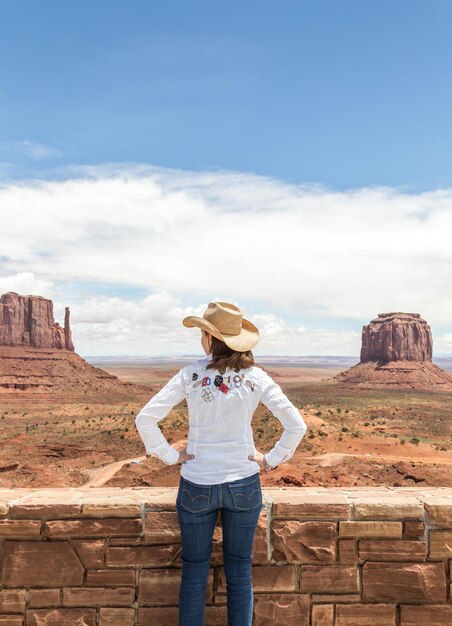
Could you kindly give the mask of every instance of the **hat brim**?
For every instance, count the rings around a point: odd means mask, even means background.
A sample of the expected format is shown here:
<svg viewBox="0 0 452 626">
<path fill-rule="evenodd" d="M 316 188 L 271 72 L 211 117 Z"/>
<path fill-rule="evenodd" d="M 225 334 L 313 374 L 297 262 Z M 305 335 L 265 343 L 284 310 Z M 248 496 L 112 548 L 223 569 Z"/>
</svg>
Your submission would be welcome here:
<svg viewBox="0 0 452 626">
<path fill-rule="evenodd" d="M 253 348 L 258 343 L 260 336 L 258 329 L 248 320 L 242 317 L 242 326 L 241 333 L 238 335 L 222 334 L 209 322 L 203 318 L 195 316 L 187 316 L 182 322 L 185 327 L 197 327 L 211 334 L 222 341 L 234 351 L 244 352 Z"/>
</svg>

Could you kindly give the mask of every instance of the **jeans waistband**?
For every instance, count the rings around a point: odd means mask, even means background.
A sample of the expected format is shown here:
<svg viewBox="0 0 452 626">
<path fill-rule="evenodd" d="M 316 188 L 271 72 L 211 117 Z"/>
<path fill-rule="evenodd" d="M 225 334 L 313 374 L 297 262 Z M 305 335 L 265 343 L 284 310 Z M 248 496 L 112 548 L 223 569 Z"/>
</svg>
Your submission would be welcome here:
<svg viewBox="0 0 452 626">
<path fill-rule="evenodd" d="M 228 484 L 240 484 L 244 483 L 253 479 L 257 476 L 260 476 L 260 472 L 257 472 L 253 474 L 233 481 L 228 481 L 224 483 L 220 483 L 223 485 Z M 196 483 L 191 481 L 185 478 L 181 475 L 180 474 L 180 479 L 190 484 L 197 486 L 205 487 L 214 485 Z"/>
</svg>

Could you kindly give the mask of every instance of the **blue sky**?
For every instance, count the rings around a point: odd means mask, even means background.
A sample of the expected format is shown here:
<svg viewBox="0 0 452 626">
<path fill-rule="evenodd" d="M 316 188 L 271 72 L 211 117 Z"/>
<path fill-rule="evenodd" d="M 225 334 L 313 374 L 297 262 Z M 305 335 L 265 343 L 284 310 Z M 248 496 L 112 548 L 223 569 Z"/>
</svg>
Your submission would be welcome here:
<svg viewBox="0 0 452 626">
<path fill-rule="evenodd" d="M 253 172 L 299 183 L 314 182 L 342 189 L 372 185 L 391 185 L 417 190 L 450 185 L 452 178 L 451 151 L 452 147 L 451 100 L 452 5 L 449 1 L 383 0 L 374 3 L 360 0 L 206 1 L 105 0 L 29 1 L 3 0 L 0 6 L 0 42 L 1 72 L 0 105 L 1 132 L 3 172 L 8 176 L 43 175 L 46 168 L 72 163 L 143 162 L 166 167 L 200 170 L 215 168 Z"/>
<path fill-rule="evenodd" d="M 452 354 L 452 253 L 450 243 L 452 224 L 452 37 L 452 3 L 448 1 L 389 0 L 254 1 L 54 0 L 3 0 L 0 6 L 0 290 L 52 298 L 57 320 L 63 322 L 64 306 L 70 306 L 76 350 L 87 355 L 192 353 L 200 350 L 198 336 L 180 325 L 184 315 L 201 315 L 210 300 L 227 300 L 239 305 L 260 328 L 263 339 L 256 354 L 359 355 L 362 326 L 384 311 L 419 312 L 432 326 L 436 354 Z"/>
</svg>

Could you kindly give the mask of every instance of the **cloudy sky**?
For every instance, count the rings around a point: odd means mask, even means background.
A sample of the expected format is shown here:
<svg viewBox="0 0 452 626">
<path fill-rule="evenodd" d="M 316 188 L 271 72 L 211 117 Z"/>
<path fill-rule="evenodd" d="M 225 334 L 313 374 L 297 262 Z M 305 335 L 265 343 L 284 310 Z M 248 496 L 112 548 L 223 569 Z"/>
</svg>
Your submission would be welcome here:
<svg viewBox="0 0 452 626">
<path fill-rule="evenodd" d="M 64 306 L 70 306 L 75 348 L 82 355 L 149 355 L 201 353 L 198 330 L 181 326 L 184 315 L 201 315 L 211 299 L 237 303 L 262 332 L 256 355 L 359 355 L 362 326 L 384 311 L 418 312 L 432 326 L 435 354 L 452 354 L 452 146 L 450 65 L 452 48 L 449 31 L 452 8 L 449 2 L 383 1 L 379 3 L 289 1 L 283 5 L 264 0 L 221 3 L 100 0 L 96 3 L 47 0 L 20 3 L 6 0 L 0 6 L 0 54 L 7 62 L 0 69 L 0 290 L 51 297 L 57 322 L 63 323 Z"/>
</svg>

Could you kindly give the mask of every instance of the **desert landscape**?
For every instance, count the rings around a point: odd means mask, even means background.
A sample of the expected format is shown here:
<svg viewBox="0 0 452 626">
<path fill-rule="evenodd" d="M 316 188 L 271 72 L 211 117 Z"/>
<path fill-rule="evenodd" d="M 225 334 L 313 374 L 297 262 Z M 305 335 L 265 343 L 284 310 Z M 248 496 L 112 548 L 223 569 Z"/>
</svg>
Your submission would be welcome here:
<svg viewBox="0 0 452 626">
<path fill-rule="evenodd" d="M 89 363 L 74 351 L 67 308 L 64 329 L 53 321 L 52 301 L 38 296 L 23 296 L 10 292 L 0 297 L 0 404 L 1 436 L 0 487 L 118 487 L 177 486 L 181 465 L 167 466 L 155 457 L 147 458 L 134 423 L 135 417 L 144 404 L 186 363 L 203 355 L 173 359 L 98 359 Z M 445 359 L 440 365 L 432 363 L 432 341 L 430 328 L 418 314 L 390 313 L 380 315 L 363 329 L 363 346 L 360 362 L 348 368 L 338 359 L 256 357 L 256 364 L 266 370 L 280 385 L 301 412 L 308 426 L 308 432 L 291 460 L 261 476 L 263 486 L 450 486 L 452 477 L 452 364 Z M 256 448 L 263 452 L 269 450 L 282 432 L 282 425 L 262 403 L 252 417 Z M 160 423 L 163 432 L 170 443 L 180 448 L 186 445 L 189 418 L 185 401 L 173 409 Z"/>
</svg>

